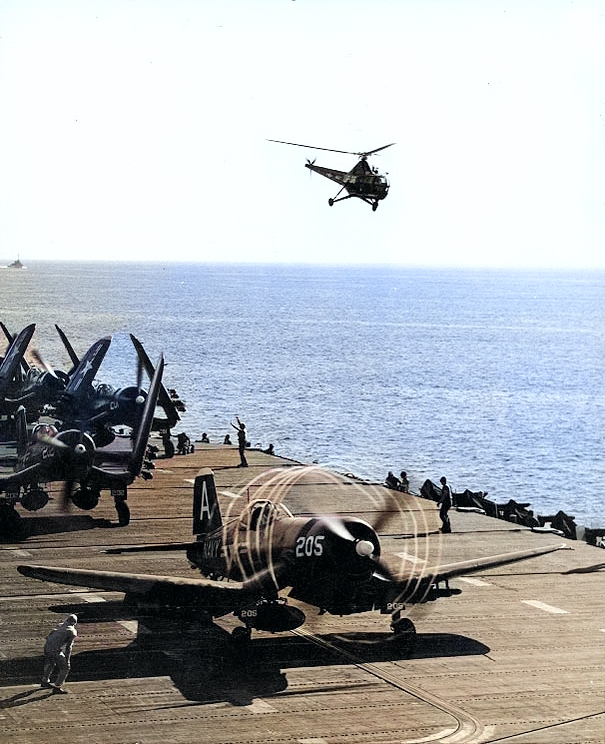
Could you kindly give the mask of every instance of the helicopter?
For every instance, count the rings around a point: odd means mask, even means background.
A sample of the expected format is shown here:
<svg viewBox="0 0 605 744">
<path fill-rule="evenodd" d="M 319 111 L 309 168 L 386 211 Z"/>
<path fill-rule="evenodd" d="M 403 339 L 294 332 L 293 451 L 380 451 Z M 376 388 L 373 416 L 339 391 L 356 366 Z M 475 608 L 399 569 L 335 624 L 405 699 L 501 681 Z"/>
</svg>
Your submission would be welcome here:
<svg viewBox="0 0 605 744">
<path fill-rule="evenodd" d="M 270 139 L 268 141 L 313 149 L 346 154 L 356 155 L 360 159 L 353 168 L 347 172 L 315 165 L 315 161 L 308 160 L 304 167 L 342 185 L 334 198 L 327 200 L 330 207 L 337 202 L 356 197 L 371 205 L 372 211 L 376 211 L 379 202 L 388 196 L 389 184 L 385 176 L 380 174 L 376 168 L 370 166 L 367 161 L 368 157 L 395 144 L 391 143 L 366 152 L 356 152 L 317 147 Z M 339 196 L 344 190 L 349 193 L 345 196 Z"/>
</svg>

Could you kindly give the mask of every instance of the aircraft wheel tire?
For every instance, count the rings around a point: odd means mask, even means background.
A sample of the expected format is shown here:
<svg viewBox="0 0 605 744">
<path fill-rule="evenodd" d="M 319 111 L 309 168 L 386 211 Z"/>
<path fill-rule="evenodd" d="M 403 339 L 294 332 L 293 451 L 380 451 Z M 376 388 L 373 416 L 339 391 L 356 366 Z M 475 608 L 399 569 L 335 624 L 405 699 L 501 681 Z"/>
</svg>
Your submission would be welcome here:
<svg viewBox="0 0 605 744">
<path fill-rule="evenodd" d="M 231 635 L 233 640 L 238 643 L 247 643 L 251 638 L 251 629 L 247 627 L 237 626 L 233 630 Z"/>
<path fill-rule="evenodd" d="M 391 627 L 393 631 L 396 636 L 405 636 L 410 638 L 416 636 L 416 630 L 414 625 L 412 621 L 408 618 L 404 617 L 392 623 Z"/>
<path fill-rule="evenodd" d="M 372 206 L 372 211 L 376 211 L 378 207 L 378 203 L 373 203 Z"/>
<path fill-rule="evenodd" d="M 332 207 L 334 205 L 334 201 L 331 197 L 328 201 L 329 206 Z"/>
</svg>

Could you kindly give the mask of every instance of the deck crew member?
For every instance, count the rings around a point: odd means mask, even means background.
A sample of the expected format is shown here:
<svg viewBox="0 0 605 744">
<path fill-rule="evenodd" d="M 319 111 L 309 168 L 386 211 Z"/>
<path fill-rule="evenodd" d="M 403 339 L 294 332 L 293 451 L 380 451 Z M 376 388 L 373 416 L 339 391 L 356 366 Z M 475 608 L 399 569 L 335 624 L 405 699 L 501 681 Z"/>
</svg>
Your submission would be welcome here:
<svg viewBox="0 0 605 744">
<path fill-rule="evenodd" d="M 238 447 L 240 458 L 240 465 L 237 467 L 248 467 L 247 459 L 245 455 L 246 441 L 246 428 L 244 423 L 240 421 L 239 417 L 237 416 L 235 417 L 239 426 L 235 426 L 235 424 L 231 423 L 231 426 L 237 430 L 238 442 Z"/>
<path fill-rule="evenodd" d="M 442 522 L 442 527 L 441 529 L 442 533 L 451 533 L 451 526 L 448 512 L 452 504 L 450 487 L 447 485 L 446 476 L 441 476 L 440 481 L 442 487 L 441 494 L 438 504 L 440 507 L 439 515 Z"/>
<path fill-rule="evenodd" d="M 77 636 L 76 624 L 78 617 L 74 614 L 70 614 L 66 619 L 47 635 L 44 649 L 45 661 L 43 676 L 41 682 L 41 688 L 52 688 L 54 693 L 66 694 L 67 690 L 63 689 L 63 685 L 70 670 L 70 661 L 73 643 Z M 57 668 L 57 675 L 54 685 L 50 682 L 50 677 Z"/>
</svg>

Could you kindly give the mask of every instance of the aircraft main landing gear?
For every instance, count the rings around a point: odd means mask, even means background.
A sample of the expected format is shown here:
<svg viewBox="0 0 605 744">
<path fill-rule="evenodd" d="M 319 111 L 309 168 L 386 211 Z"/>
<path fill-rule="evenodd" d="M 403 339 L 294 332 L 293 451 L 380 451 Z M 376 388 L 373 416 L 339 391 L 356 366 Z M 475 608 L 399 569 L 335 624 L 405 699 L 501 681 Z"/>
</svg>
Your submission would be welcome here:
<svg viewBox="0 0 605 744">
<path fill-rule="evenodd" d="M 239 650 L 240 653 L 246 653 L 251 640 L 252 630 L 250 627 L 236 626 L 231 633 L 231 638 L 235 649 Z"/>
<path fill-rule="evenodd" d="M 391 628 L 394 634 L 394 641 L 400 651 L 405 657 L 409 657 L 413 651 L 416 640 L 416 629 L 412 621 L 406 617 L 393 617 L 391 624 Z"/>
<path fill-rule="evenodd" d="M 416 630 L 414 625 L 412 621 L 407 617 L 403 617 L 393 621 L 391 624 L 391 628 L 396 636 L 401 636 L 412 637 L 416 635 Z"/>
<path fill-rule="evenodd" d="M 15 509 L 13 504 L 4 503 L 0 505 L 0 541 L 8 542 L 11 541 L 22 541 L 26 536 L 26 531 L 21 516 Z"/>
<path fill-rule="evenodd" d="M 118 519 L 119 526 L 123 527 L 128 525 L 130 521 L 130 510 L 128 505 L 126 501 L 119 498 L 115 498 L 114 501 Z"/>
</svg>

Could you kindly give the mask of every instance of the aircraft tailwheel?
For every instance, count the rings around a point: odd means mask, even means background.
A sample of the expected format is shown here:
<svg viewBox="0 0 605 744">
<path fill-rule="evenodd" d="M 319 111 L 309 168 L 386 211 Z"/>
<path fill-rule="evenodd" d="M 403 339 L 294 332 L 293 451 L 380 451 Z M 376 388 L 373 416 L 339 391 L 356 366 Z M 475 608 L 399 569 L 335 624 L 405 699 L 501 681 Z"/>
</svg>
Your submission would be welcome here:
<svg viewBox="0 0 605 744">
<path fill-rule="evenodd" d="M 328 201 L 329 206 L 332 207 L 334 205 L 334 201 L 331 197 Z"/>
</svg>

